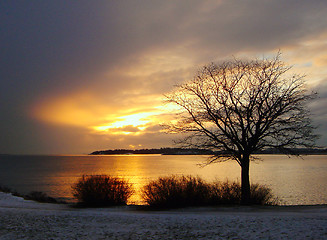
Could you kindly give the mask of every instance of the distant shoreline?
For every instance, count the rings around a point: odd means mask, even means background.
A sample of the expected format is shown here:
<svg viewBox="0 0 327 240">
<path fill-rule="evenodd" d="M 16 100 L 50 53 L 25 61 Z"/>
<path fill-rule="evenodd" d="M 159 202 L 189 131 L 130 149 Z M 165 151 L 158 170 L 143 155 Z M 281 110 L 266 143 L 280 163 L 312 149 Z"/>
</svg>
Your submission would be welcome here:
<svg viewBox="0 0 327 240">
<path fill-rule="evenodd" d="M 104 150 L 94 151 L 88 155 L 139 155 L 149 154 L 172 155 L 221 155 L 225 152 L 219 152 L 205 149 L 189 148 L 155 148 L 153 149 L 139 149 L 135 150 L 131 149 L 120 149 Z M 313 149 L 292 149 L 294 154 L 305 155 L 323 155 L 327 154 L 327 148 L 315 148 Z M 283 153 L 274 149 L 268 149 L 261 151 L 254 153 L 256 154 L 283 154 Z"/>
</svg>

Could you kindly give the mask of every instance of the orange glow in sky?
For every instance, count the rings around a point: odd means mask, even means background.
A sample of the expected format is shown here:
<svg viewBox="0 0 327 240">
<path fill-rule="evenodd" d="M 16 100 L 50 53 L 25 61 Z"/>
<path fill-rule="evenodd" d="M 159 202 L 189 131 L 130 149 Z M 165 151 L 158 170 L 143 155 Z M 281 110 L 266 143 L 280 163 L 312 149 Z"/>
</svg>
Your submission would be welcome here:
<svg viewBox="0 0 327 240">
<path fill-rule="evenodd" d="M 130 134 L 134 135 L 138 135 L 147 128 L 147 125 L 151 124 L 149 123 L 155 124 L 156 122 L 154 115 L 159 114 L 159 112 L 142 112 L 144 113 L 139 113 L 123 116 L 118 117 L 117 119 L 118 120 L 111 123 L 105 125 L 97 126 L 92 127 L 94 130 L 102 132 L 110 132 L 110 130 L 117 130 L 112 132 L 112 134 L 124 134 L 128 135 Z M 128 131 L 131 130 L 133 131 Z"/>
<path fill-rule="evenodd" d="M 62 125 L 80 127 L 88 130 L 90 134 L 105 135 L 138 136 L 147 133 L 156 133 L 161 132 L 160 125 L 172 116 L 176 109 L 176 107 L 171 105 L 164 105 L 158 106 L 157 104 L 163 103 L 162 100 L 163 96 L 158 96 L 154 101 L 154 98 L 150 96 L 148 102 L 144 101 L 143 96 L 142 97 L 143 106 L 139 105 L 138 107 L 124 108 L 116 109 L 108 104 L 107 106 L 98 102 L 92 94 L 84 92 L 80 92 L 69 96 L 49 99 L 35 105 L 32 113 L 35 118 L 44 122 L 56 125 Z"/>
</svg>

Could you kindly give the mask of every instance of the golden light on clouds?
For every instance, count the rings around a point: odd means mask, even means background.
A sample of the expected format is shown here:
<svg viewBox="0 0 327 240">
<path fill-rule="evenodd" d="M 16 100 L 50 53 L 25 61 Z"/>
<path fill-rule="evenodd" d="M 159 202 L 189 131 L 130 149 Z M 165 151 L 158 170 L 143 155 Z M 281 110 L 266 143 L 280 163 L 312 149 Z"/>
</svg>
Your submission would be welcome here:
<svg viewBox="0 0 327 240">
<path fill-rule="evenodd" d="M 131 109 L 122 104 L 118 110 L 116 106 L 110 106 L 110 102 L 106 105 L 100 103 L 105 102 L 100 96 L 96 96 L 85 92 L 80 92 L 69 96 L 50 99 L 37 104 L 32 109 L 32 113 L 33 117 L 44 122 L 56 125 L 64 125 L 80 127 L 88 130 L 90 134 L 132 136 L 138 136 L 147 133 L 156 133 L 161 132 L 160 124 L 171 118 L 171 114 L 176 110 L 176 107 L 169 105 L 163 105 L 157 106 L 158 102 L 162 103 L 162 99 L 159 101 L 151 96 L 145 102 L 145 96 L 141 96 L 139 100 L 142 104 L 137 107 L 130 103 Z M 139 101 L 133 96 L 134 99 L 130 99 L 131 103 Z"/>
<path fill-rule="evenodd" d="M 41 101 L 40 101 L 32 107 L 31 112 L 32 116 L 37 119 L 48 123 L 59 125 L 81 126 L 81 127 L 90 125 L 94 124 L 98 121 L 103 117 L 103 113 L 107 113 L 111 111 L 110 107 L 104 105 L 99 103 L 95 97 L 90 94 L 86 92 L 79 92 L 68 96 L 51 98 Z"/>
<path fill-rule="evenodd" d="M 111 123 L 103 125 L 91 127 L 95 130 L 101 132 L 116 134 L 134 135 L 138 135 L 140 134 L 150 125 L 158 124 L 157 120 L 155 116 L 161 113 L 159 112 L 143 112 L 139 113 L 123 116 L 118 117 L 117 120 Z"/>
<path fill-rule="evenodd" d="M 62 125 L 73 126 L 83 128 L 93 136 L 104 137 L 109 136 L 114 137 L 117 141 L 130 137 L 141 136 L 145 134 L 154 134 L 162 132 L 161 124 L 170 119 L 176 110 L 175 106 L 164 104 L 164 93 L 170 91 L 174 84 L 189 78 L 192 72 L 190 68 L 194 67 L 194 63 L 192 59 L 185 55 L 186 46 L 178 46 L 172 50 L 162 49 L 152 49 L 146 52 L 141 55 L 132 57 L 131 63 L 112 69 L 107 73 L 102 74 L 99 82 L 91 85 L 82 89 L 78 89 L 68 95 L 55 95 L 51 98 L 40 99 L 32 108 L 32 116 L 41 121 L 55 125 Z"/>
<path fill-rule="evenodd" d="M 321 83 L 326 78 L 327 72 L 326 66 L 327 60 L 327 32 L 323 32 L 304 40 L 300 42 L 296 45 L 289 46 L 282 49 L 283 55 L 285 61 L 295 67 L 291 71 L 302 74 L 306 75 L 306 79 L 309 86 L 315 86 Z"/>
</svg>

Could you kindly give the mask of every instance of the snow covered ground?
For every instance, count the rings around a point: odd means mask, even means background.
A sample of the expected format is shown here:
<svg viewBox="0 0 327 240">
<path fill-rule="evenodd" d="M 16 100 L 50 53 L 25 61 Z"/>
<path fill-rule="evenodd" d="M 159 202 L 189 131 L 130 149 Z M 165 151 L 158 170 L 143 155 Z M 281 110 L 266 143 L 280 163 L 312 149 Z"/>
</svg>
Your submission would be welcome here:
<svg viewBox="0 0 327 240">
<path fill-rule="evenodd" d="M 0 192 L 0 239 L 122 239 L 327 239 L 327 206 L 285 207 L 260 207 L 218 208 L 197 208 L 166 211 L 143 211 L 131 206 L 115 208 L 87 209 L 80 209 L 72 208 L 66 205 L 36 203 L 32 201 L 27 201 L 9 194 Z"/>
</svg>

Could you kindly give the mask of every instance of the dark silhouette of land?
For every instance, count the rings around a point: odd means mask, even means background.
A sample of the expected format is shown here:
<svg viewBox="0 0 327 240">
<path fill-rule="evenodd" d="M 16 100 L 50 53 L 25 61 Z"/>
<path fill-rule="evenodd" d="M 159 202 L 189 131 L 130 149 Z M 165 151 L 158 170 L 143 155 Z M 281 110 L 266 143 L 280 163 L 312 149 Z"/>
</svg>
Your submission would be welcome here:
<svg viewBox="0 0 327 240">
<path fill-rule="evenodd" d="M 212 155 L 216 154 L 213 151 L 209 150 L 200 149 L 192 148 L 157 148 L 159 149 L 153 148 L 155 149 L 140 149 L 136 150 L 126 149 L 119 149 L 109 150 L 95 151 L 90 154 L 91 155 L 104 155 L 123 154 L 152 154 L 173 155 Z"/>
<path fill-rule="evenodd" d="M 95 151 L 89 154 L 92 155 L 107 155 L 128 154 L 151 154 L 174 155 L 222 155 L 225 153 L 222 151 L 214 151 L 206 149 L 188 148 L 153 148 L 151 149 L 139 149 L 135 150 L 131 149 L 121 149 L 105 150 Z M 290 150 L 296 154 L 305 154 L 309 155 L 316 154 L 327 154 L 327 148 L 299 148 Z M 255 154 L 282 154 L 281 150 L 271 148 L 255 152 Z"/>
</svg>

